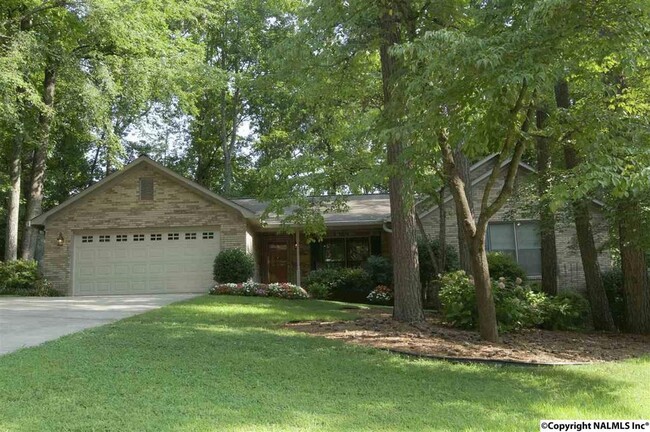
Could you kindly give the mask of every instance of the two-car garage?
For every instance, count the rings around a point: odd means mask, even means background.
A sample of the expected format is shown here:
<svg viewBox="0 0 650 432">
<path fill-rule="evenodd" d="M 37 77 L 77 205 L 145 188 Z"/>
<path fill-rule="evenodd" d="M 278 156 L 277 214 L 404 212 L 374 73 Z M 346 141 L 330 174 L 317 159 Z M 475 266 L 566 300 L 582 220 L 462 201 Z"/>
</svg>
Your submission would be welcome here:
<svg viewBox="0 0 650 432">
<path fill-rule="evenodd" d="M 147 294 L 162 293 L 207 292 L 212 283 L 212 267 L 214 260 L 220 249 L 220 238 L 218 227 L 189 227 L 173 229 L 167 228 L 132 230 L 106 230 L 75 233 L 73 249 L 73 295 Z"/>
<path fill-rule="evenodd" d="M 84 232 L 74 235 L 73 288 L 73 295 L 142 294 L 156 294 L 190 292 L 207 292 L 212 282 L 212 265 L 219 250 L 219 230 L 215 227 L 191 227 L 180 229 L 154 229 Z"/>
</svg>

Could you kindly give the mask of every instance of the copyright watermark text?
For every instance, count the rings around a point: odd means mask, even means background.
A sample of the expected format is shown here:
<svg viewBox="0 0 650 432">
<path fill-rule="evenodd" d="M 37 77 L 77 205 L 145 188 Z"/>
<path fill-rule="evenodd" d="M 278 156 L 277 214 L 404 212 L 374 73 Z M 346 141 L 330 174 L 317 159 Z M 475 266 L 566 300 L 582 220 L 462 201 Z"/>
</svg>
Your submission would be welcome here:
<svg viewBox="0 0 650 432">
<path fill-rule="evenodd" d="M 540 420 L 540 431 L 544 432 L 555 431 L 573 431 L 577 432 L 586 431 L 606 431 L 610 432 L 623 431 L 646 431 L 650 432 L 650 420 Z"/>
</svg>

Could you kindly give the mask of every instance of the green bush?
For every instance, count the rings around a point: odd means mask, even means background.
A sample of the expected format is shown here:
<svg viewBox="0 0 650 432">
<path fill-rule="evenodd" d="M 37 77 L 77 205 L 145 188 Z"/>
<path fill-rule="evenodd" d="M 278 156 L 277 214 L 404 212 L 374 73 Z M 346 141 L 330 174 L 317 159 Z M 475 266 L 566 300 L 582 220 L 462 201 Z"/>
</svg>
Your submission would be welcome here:
<svg viewBox="0 0 650 432">
<path fill-rule="evenodd" d="M 541 327 L 552 330 L 571 330 L 584 329 L 587 325 L 589 316 L 590 308 L 589 302 L 582 295 L 572 292 L 565 292 L 553 297 L 548 298 L 544 306 L 544 321 Z"/>
<path fill-rule="evenodd" d="M 547 298 L 544 294 L 535 292 L 528 287 L 517 283 L 502 279 L 498 281 L 492 281 L 492 287 L 494 298 L 498 325 L 501 331 L 510 331 L 525 328 L 539 326 L 544 322 Z M 446 321 L 453 326 L 466 329 L 475 329 L 478 324 L 478 312 L 474 285 L 470 278 L 461 270 L 443 275 L 441 283 L 440 297 L 443 315 Z"/>
<path fill-rule="evenodd" d="M 47 280 L 43 279 L 38 270 L 38 266 L 36 261 L 20 260 L 5 262 L 0 262 L 0 294 L 10 295 L 33 296 L 60 296 L 59 292 L 52 288 L 51 284 Z"/>
<path fill-rule="evenodd" d="M 418 251 L 420 270 L 420 277 L 422 285 L 426 286 L 432 283 L 438 276 L 431 261 L 426 245 L 427 240 L 419 239 L 418 242 Z M 445 252 L 446 253 L 444 273 L 456 271 L 460 268 L 458 253 L 454 247 L 450 245 L 446 245 Z M 439 257 L 441 252 L 440 243 L 437 239 L 431 240 L 429 242 L 436 256 Z"/>
<path fill-rule="evenodd" d="M 319 299 L 330 299 L 332 295 L 332 287 L 321 283 L 312 283 L 307 287 L 305 288 L 312 298 Z"/>
<path fill-rule="evenodd" d="M 623 288 L 623 276 L 622 271 L 619 267 L 615 267 L 602 273 L 602 279 L 608 300 L 611 312 L 616 325 L 619 329 L 624 328 L 625 322 L 625 312 Z"/>
<path fill-rule="evenodd" d="M 373 290 L 375 286 L 369 274 L 361 269 L 337 268 L 339 269 L 320 269 L 311 271 L 305 282 L 305 286 L 308 292 L 312 293 L 312 286 L 317 285 L 316 290 L 331 299 L 341 301 L 363 303 L 367 302 L 367 296 Z"/>
<path fill-rule="evenodd" d="M 445 321 L 455 327 L 466 329 L 471 329 L 475 328 L 478 322 L 478 315 L 475 291 L 474 285 L 464 271 L 461 270 L 444 274 L 441 279 L 441 288 L 439 294 L 440 301 L 442 306 L 442 311 Z"/>
<path fill-rule="evenodd" d="M 305 288 L 309 291 L 312 285 L 317 284 L 327 288 L 331 292 L 334 286 L 338 283 L 341 278 L 342 274 L 342 269 L 334 268 L 321 268 L 323 269 L 312 270 L 308 275 L 304 282 Z"/>
<path fill-rule="evenodd" d="M 253 257 L 240 249 L 226 249 L 219 253 L 216 258 L 214 264 L 214 281 L 221 283 L 242 283 L 253 277 L 255 265 Z"/>
<path fill-rule="evenodd" d="M 364 264 L 363 268 L 370 277 L 375 287 L 381 285 L 386 286 L 392 286 L 393 278 L 393 267 L 390 259 L 380 256 L 370 256 Z"/>
<path fill-rule="evenodd" d="M 506 281 L 503 279 L 499 281 L 493 281 L 492 286 L 495 299 L 495 305 L 498 324 L 501 331 L 509 331 L 538 326 L 542 324 L 544 320 L 544 309 L 547 298 L 544 293 L 534 291 L 528 286 Z"/>
<path fill-rule="evenodd" d="M 359 303 L 363 303 L 367 302 L 367 297 L 374 288 L 375 287 L 370 276 L 364 270 L 356 268 L 348 269 L 346 268 L 341 270 L 340 280 L 333 286 L 332 295 L 332 299 L 340 301 Z"/>
<path fill-rule="evenodd" d="M 495 279 L 504 278 L 513 281 L 519 278 L 523 281 L 526 281 L 527 277 L 525 270 L 518 264 L 512 256 L 499 252 L 491 252 L 487 254 L 489 271 L 491 278 Z"/>
</svg>

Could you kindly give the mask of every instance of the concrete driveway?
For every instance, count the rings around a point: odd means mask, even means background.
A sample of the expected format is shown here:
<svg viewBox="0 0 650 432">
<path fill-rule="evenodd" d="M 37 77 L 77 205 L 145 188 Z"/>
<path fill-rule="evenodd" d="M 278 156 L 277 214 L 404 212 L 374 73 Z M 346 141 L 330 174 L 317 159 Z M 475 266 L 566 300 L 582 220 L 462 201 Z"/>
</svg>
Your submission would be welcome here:
<svg viewBox="0 0 650 432">
<path fill-rule="evenodd" d="M 21 348 L 33 346 L 88 328 L 99 326 L 164 306 L 171 303 L 197 296 L 199 294 L 166 294 L 161 295 L 98 296 L 88 297 L 62 297 L 56 298 L 34 297 L 0 297 L 0 355 L 15 351 Z"/>
</svg>

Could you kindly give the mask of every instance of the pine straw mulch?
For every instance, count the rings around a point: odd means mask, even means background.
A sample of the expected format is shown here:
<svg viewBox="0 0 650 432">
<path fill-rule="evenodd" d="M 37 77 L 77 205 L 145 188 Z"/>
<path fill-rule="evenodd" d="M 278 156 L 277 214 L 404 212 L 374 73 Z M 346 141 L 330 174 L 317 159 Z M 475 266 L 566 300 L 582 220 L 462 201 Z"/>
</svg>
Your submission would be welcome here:
<svg viewBox="0 0 650 432">
<path fill-rule="evenodd" d="M 288 323 L 286 327 L 294 330 L 354 344 L 373 347 L 411 355 L 448 359 L 523 363 L 536 364 L 562 364 L 591 363 L 620 360 L 650 355 L 650 336 L 609 333 L 590 333 L 528 329 L 502 335 L 502 343 L 491 343 L 482 341 L 476 332 L 456 329 L 446 326 L 438 315 L 429 313 L 425 323 L 414 325 L 397 322 L 391 319 L 391 311 L 387 309 L 360 309 L 351 311 L 359 316 L 358 319 L 328 322 L 316 321 L 296 322 Z"/>
</svg>

